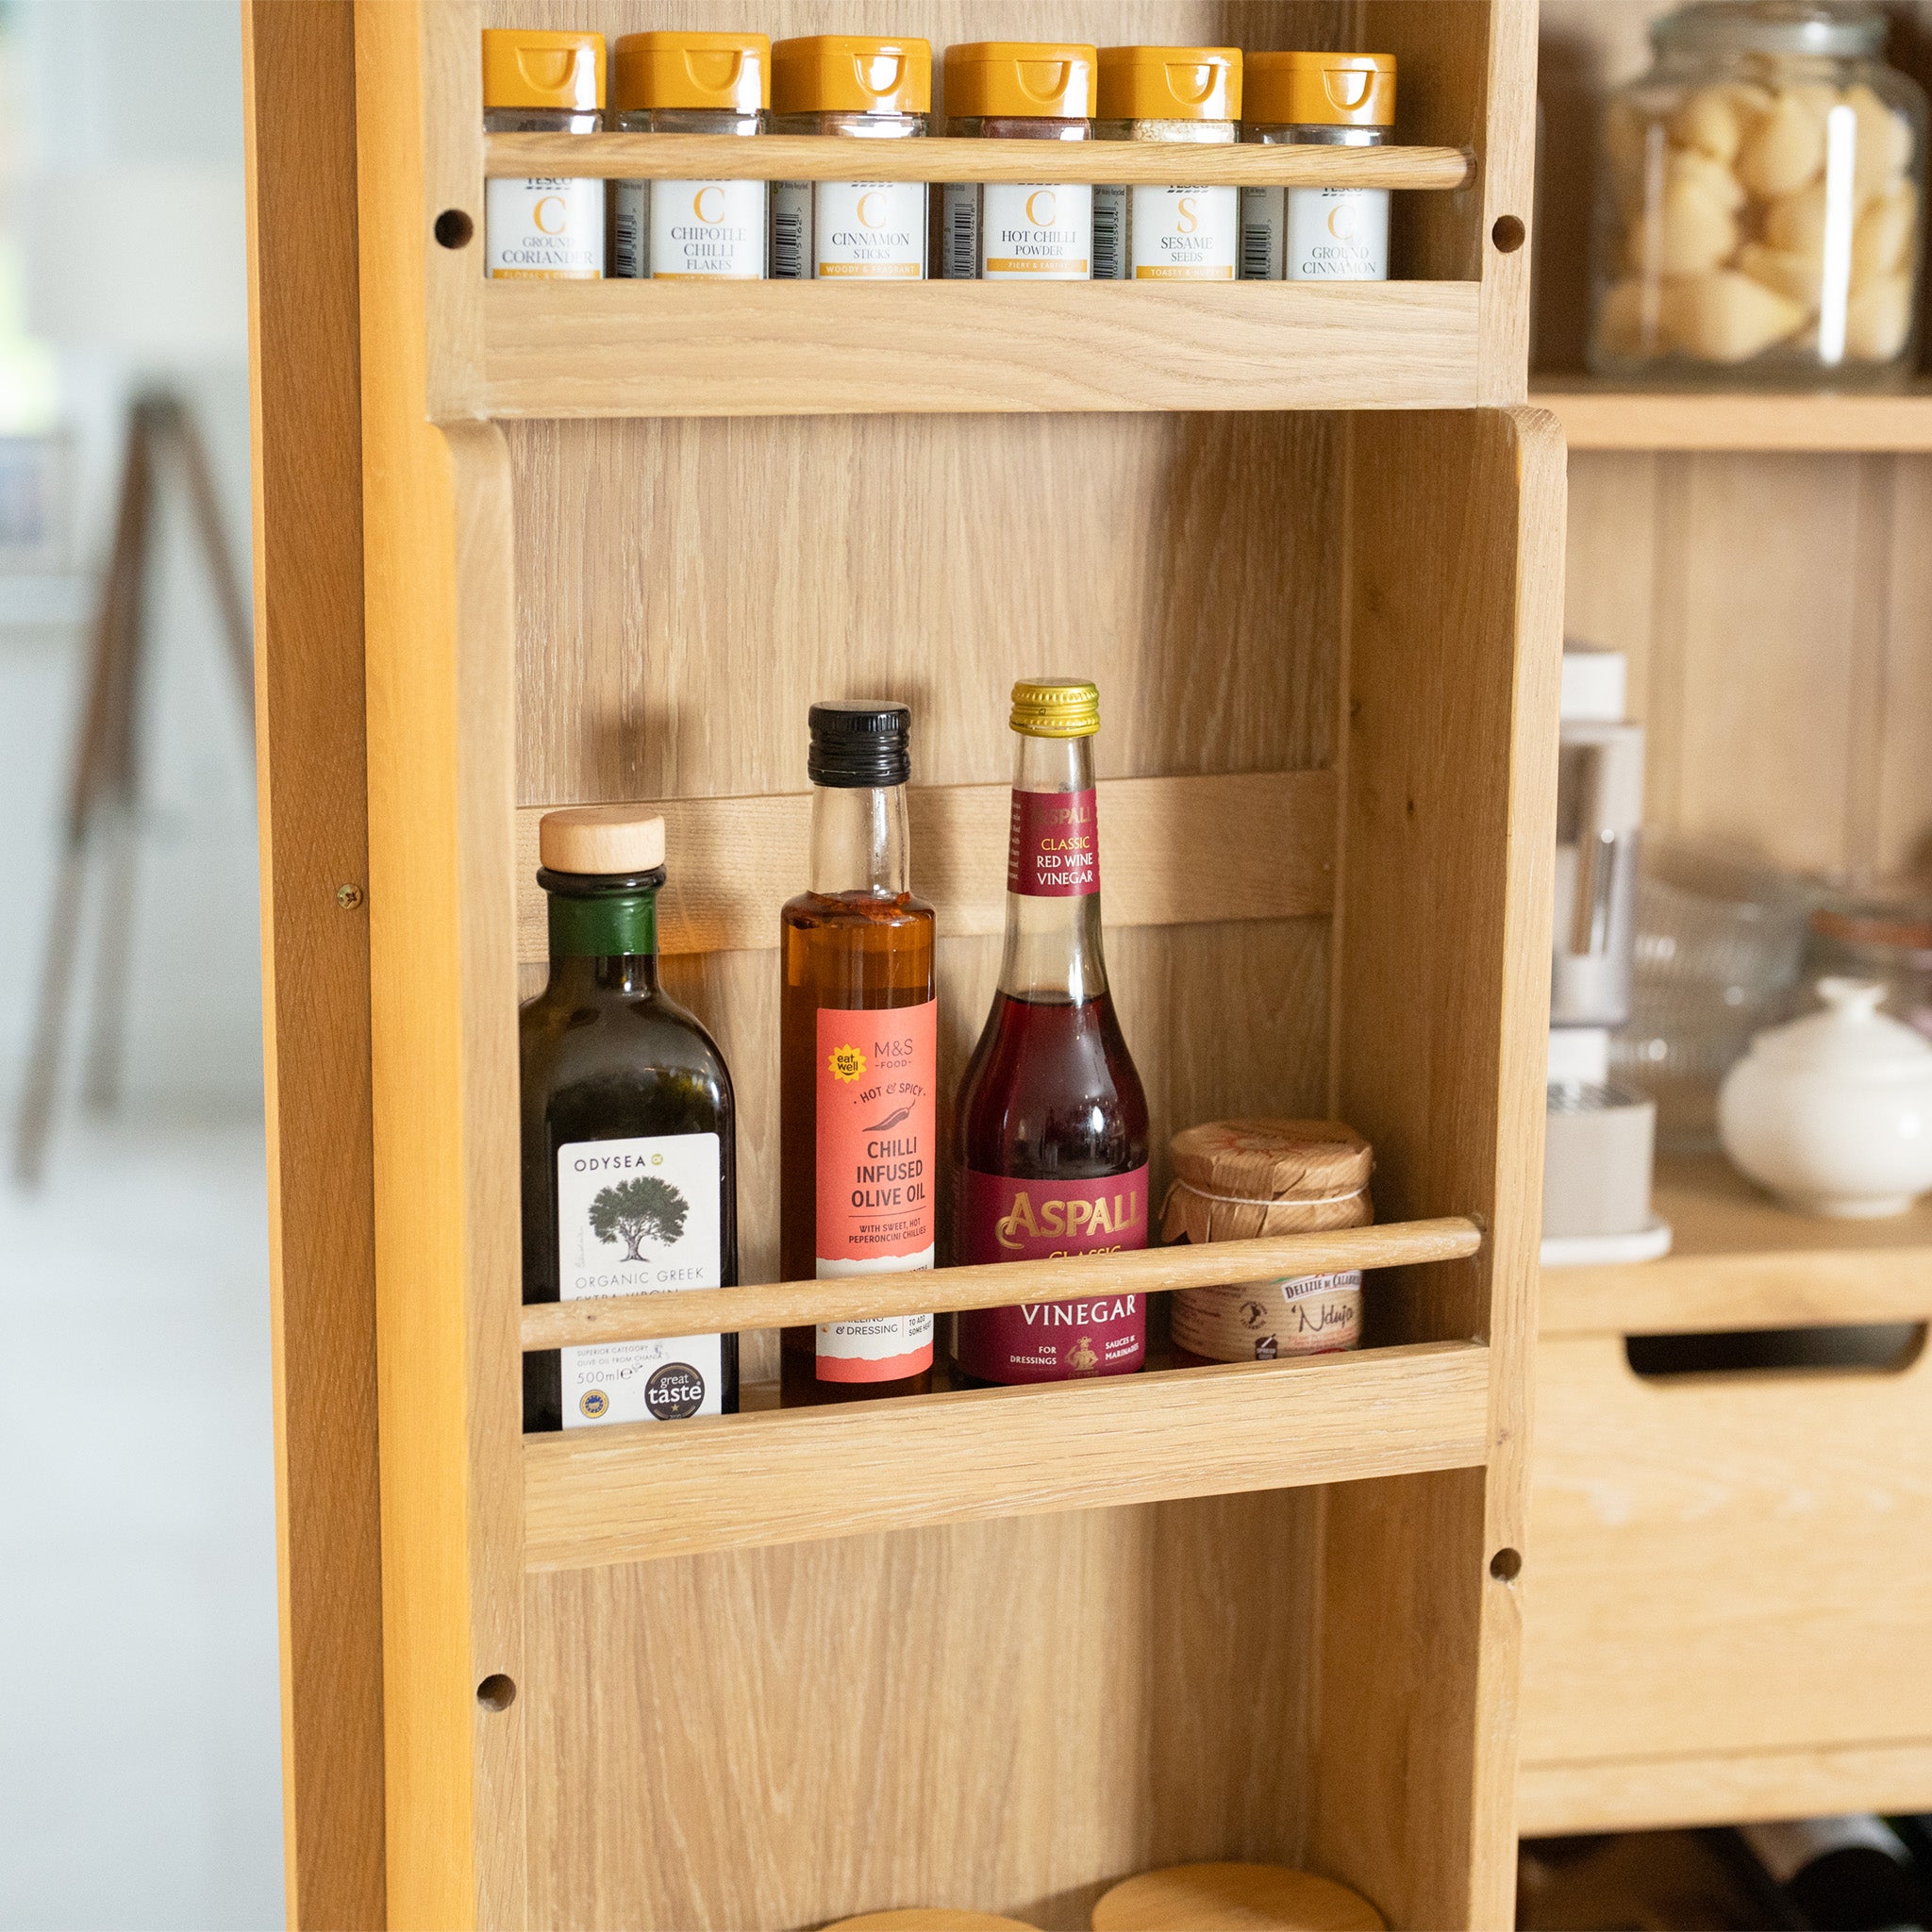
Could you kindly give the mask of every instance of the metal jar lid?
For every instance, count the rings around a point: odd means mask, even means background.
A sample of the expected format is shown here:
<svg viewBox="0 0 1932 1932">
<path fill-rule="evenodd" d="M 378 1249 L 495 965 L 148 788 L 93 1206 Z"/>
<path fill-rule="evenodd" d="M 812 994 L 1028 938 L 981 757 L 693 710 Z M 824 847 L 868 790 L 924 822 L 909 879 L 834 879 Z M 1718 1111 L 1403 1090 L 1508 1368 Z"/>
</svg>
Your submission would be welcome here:
<svg viewBox="0 0 1932 1932">
<path fill-rule="evenodd" d="M 1822 0 L 1695 0 L 1657 22 L 1650 30 L 1653 46 L 1660 52 L 1741 52 L 1772 55 L 1851 58 L 1881 55 L 1888 32 L 1888 19 L 1877 7 L 1864 4 L 1830 5 Z"/>
</svg>

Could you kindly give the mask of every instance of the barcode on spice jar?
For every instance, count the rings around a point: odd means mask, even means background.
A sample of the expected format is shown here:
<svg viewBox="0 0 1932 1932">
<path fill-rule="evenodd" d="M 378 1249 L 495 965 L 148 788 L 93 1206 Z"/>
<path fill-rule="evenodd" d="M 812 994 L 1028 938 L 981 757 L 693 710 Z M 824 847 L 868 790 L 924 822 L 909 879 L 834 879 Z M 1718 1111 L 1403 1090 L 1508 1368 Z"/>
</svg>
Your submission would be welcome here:
<svg viewBox="0 0 1932 1932">
<path fill-rule="evenodd" d="M 1121 219 L 1125 198 L 1095 192 L 1092 211 L 1093 275 L 1096 279 L 1123 278 Z"/>
<path fill-rule="evenodd" d="M 772 233 L 772 277 L 776 278 L 805 278 L 804 247 L 804 221 L 797 210 L 774 211 Z"/>
<path fill-rule="evenodd" d="M 1241 276 L 1248 279 L 1270 279 L 1272 275 L 1272 226 L 1264 221 L 1244 225 L 1242 236 Z"/>
<path fill-rule="evenodd" d="M 955 279 L 974 279 L 977 272 L 977 191 L 974 187 L 949 189 L 947 195 L 947 242 L 949 253 L 948 275 Z"/>
</svg>

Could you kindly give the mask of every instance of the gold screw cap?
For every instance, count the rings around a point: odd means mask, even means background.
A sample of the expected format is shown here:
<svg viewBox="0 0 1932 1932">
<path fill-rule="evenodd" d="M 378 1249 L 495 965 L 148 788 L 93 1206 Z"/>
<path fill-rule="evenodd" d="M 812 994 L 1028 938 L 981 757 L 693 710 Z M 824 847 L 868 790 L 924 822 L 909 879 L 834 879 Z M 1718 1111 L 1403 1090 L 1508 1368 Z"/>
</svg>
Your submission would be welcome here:
<svg viewBox="0 0 1932 1932">
<path fill-rule="evenodd" d="M 1069 739 L 1097 734 L 1100 723 L 1098 687 L 1090 680 L 1053 678 L 1019 681 L 1012 689 L 1010 725 L 1014 731 L 1038 738 Z"/>
</svg>

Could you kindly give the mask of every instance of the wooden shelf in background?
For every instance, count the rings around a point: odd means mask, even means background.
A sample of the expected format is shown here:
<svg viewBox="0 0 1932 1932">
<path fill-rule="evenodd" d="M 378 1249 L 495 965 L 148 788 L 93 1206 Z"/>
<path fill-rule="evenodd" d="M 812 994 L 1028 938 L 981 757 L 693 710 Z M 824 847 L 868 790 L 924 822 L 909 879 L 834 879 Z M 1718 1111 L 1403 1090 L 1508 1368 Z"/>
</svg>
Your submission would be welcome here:
<svg viewBox="0 0 1932 1932">
<path fill-rule="evenodd" d="M 1932 382 L 1899 392 L 1854 394 L 1628 390 L 1582 378 L 1553 378 L 1533 387 L 1530 401 L 1557 414 L 1572 450 L 1688 452 L 1932 452 Z"/>
<path fill-rule="evenodd" d="M 1488 1451 L 1489 1350 L 1478 1342 L 1419 1345 L 1263 1363 L 1112 1377 L 1043 1388 L 981 1390 L 663 1426 L 630 1424 L 525 1438 L 524 1560 L 528 1571 L 572 1569 L 960 1522 L 1267 1490 L 1481 1465 Z"/>
<path fill-rule="evenodd" d="M 1737 1174 L 1720 1155 L 1659 1159 L 1655 1191 L 1656 1210 L 1674 1226 L 1673 1253 L 1657 1262 L 1544 1269 L 1539 1330 L 1542 1335 L 1683 1333 L 1927 1319 L 1932 1316 L 1932 1205 L 1922 1205 L 1907 1215 L 1883 1221 L 1834 1220 L 1791 1214 Z"/>
<path fill-rule="evenodd" d="M 732 282 L 606 281 L 482 282 L 483 375 L 467 406 L 488 418 L 665 417 L 934 412 L 1028 412 L 1461 408 L 1481 402 L 1478 282 L 1434 281 L 1340 284 L 1238 282 Z"/>
<path fill-rule="evenodd" d="M 1355 147 L 1248 144 L 1194 146 L 1118 141 L 1058 142 L 1044 151 L 1040 142 L 933 137 L 867 142 L 829 136 L 512 133 L 486 137 L 484 173 L 489 177 L 927 181 L 1104 183 L 1191 186 L 1301 186 L 1446 192 L 1465 188 L 1474 177 L 1473 158 L 1457 147 Z"/>
</svg>

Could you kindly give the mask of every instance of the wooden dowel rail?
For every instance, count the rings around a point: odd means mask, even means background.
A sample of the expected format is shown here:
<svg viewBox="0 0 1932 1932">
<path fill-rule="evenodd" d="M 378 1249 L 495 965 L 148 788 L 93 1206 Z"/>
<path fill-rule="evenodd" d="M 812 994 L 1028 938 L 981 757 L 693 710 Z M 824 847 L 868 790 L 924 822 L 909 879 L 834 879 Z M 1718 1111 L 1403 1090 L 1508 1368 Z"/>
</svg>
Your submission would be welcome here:
<svg viewBox="0 0 1932 1932">
<path fill-rule="evenodd" d="M 525 1353 L 566 1347 L 851 1320 L 1071 1299 L 1097 1293 L 1152 1292 L 1359 1269 L 1374 1269 L 1466 1258 L 1480 1249 L 1482 1233 L 1474 1220 L 1455 1218 L 1092 1257 L 809 1281 L 583 1299 L 526 1307 L 522 1310 L 521 1348 Z"/>
<path fill-rule="evenodd" d="M 1024 182 L 1170 185 L 1339 187 L 1433 192 L 1460 190 L 1474 179 L 1474 159 L 1465 150 L 1444 147 L 1353 148 L 1245 143 L 1208 147 L 1111 141 L 1058 143 L 1046 152 L 1034 141 L 938 139 L 877 142 L 814 136 L 513 133 L 485 137 L 485 175 L 491 178 L 515 177 Z"/>
</svg>

